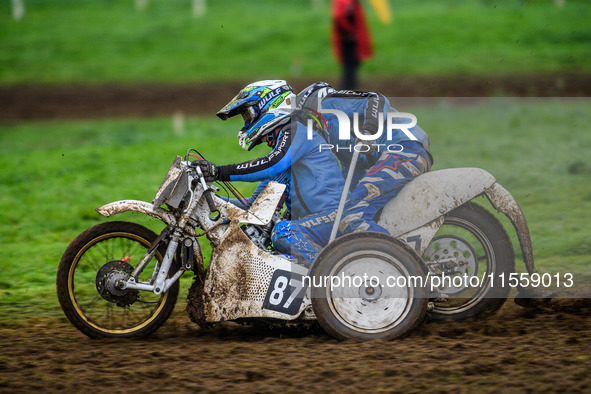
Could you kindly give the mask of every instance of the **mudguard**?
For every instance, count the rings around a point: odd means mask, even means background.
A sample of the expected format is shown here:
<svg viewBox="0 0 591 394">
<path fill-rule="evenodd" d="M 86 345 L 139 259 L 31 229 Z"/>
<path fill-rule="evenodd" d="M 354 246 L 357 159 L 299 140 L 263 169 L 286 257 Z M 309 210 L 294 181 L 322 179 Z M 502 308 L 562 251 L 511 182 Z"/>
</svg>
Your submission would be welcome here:
<svg viewBox="0 0 591 394">
<path fill-rule="evenodd" d="M 404 187 L 401 192 L 384 207 L 378 224 L 385 228 L 394 236 L 408 239 L 405 235 L 423 232 L 429 236 L 423 241 L 429 241 L 443 221 L 443 215 L 478 196 L 484 194 L 489 200 L 495 209 L 507 216 L 515 228 L 519 241 L 527 271 L 531 274 L 535 271 L 531 238 L 525 217 L 520 207 L 512 195 L 496 181 L 495 177 L 486 171 L 478 168 L 456 168 L 434 171 L 420 175 Z M 422 252 L 427 245 L 423 244 Z"/>
<path fill-rule="evenodd" d="M 496 180 L 490 173 L 478 168 L 454 168 L 435 171 L 421 174 L 406 185 L 397 196 L 386 204 L 383 210 L 378 224 L 386 229 L 394 236 L 398 237 L 434 221 L 441 216 L 476 197 L 495 184 Z"/>
<path fill-rule="evenodd" d="M 507 216 L 513 225 L 516 231 L 522 252 L 522 256 L 527 270 L 529 274 L 533 274 L 535 270 L 531 237 L 525 217 L 520 207 L 513 196 L 500 184 L 496 183 L 485 191 L 486 196 L 494 207 L 496 209 Z"/>
<path fill-rule="evenodd" d="M 242 223 L 249 223 L 259 225 L 264 225 L 268 224 L 273 215 L 285 189 L 285 185 L 274 182 L 270 182 L 247 212 L 215 196 L 214 197 L 215 204 L 225 209 L 230 207 L 234 208 L 234 212 L 233 216 Z M 177 220 L 173 214 L 168 211 L 150 203 L 138 200 L 119 200 L 96 208 L 96 211 L 100 214 L 107 217 L 129 211 L 139 212 L 161 220 L 168 225 L 174 226 Z M 205 212 L 204 217 L 208 215 Z"/>
<path fill-rule="evenodd" d="M 124 212 L 131 211 L 147 214 L 148 215 L 161 220 L 168 225 L 172 226 L 176 224 L 176 219 L 173 214 L 153 204 L 147 202 L 136 200 L 119 200 L 96 208 L 96 211 L 100 214 L 107 217 Z"/>
</svg>

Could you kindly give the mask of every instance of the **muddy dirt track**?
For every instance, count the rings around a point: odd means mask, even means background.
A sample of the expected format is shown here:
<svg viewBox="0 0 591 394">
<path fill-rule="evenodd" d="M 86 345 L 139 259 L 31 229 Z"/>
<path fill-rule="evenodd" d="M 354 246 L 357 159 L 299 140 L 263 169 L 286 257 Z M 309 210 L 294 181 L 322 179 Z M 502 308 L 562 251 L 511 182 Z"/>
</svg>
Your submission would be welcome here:
<svg viewBox="0 0 591 394">
<path fill-rule="evenodd" d="M 328 392 L 337 391 L 360 392 L 591 392 L 591 300 L 556 300 L 545 309 L 523 309 L 509 300 L 497 314 L 482 320 L 443 324 L 428 322 L 405 338 L 389 342 L 379 341 L 366 343 L 338 342 L 319 331 L 268 331 L 230 323 L 203 331 L 192 323 L 179 304 L 171 319 L 150 338 L 134 340 L 90 340 L 62 319 L 53 318 L 3 323 L 0 329 L 0 392 L 151 392 L 247 391 L 252 392 Z"/>
<path fill-rule="evenodd" d="M 122 116 L 142 116 L 169 115 L 176 112 L 212 115 L 224 105 L 243 87 L 250 81 L 239 82 L 157 85 L 144 84 L 136 85 L 123 85 L 119 84 L 101 85 L 34 86 L 30 85 L 0 86 L 0 121 L 22 121 L 38 119 L 87 118 Z M 591 96 L 591 74 L 583 73 L 565 74 L 525 75 L 488 77 L 466 76 L 444 77 L 404 77 L 371 81 L 363 80 L 359 86 L 361 90 L 378 91 L 390 97 L 477 97 L 500 96 L 553 96 L 570 97 Z M 293 87 L 298 91 L 311 84 L 315 80 L 289 80 Z"/>
</svg>

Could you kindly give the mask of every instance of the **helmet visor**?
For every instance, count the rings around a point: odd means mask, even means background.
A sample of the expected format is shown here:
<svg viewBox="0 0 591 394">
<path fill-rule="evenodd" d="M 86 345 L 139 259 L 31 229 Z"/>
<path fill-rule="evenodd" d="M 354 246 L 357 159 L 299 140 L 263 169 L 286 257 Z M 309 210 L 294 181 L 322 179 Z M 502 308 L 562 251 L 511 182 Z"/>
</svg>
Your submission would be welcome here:
<svg viewBox="0 0 591 394">
<path fill-rule="evenodd" d="M 244 109 L 241 113 L 242 116 L 244 121 L 244 126 L 245 128 L 249 128 L 254 122 L 257 118 L 258 116 L 258 112 L 254 106 L 249 106 Z"/>
</svg>

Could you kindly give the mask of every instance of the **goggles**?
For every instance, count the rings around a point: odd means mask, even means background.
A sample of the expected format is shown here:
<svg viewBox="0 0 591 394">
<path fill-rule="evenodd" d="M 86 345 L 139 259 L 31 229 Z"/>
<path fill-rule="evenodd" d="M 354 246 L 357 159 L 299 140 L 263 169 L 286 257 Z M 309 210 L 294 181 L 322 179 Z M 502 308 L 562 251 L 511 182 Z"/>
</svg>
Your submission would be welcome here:
<svg viewBox="0 0 591 394">
<path fill-rule="evenodd" d="M 241 114 L 244 121 L 244 126 L 245 128 L 249 128 L 254 122 L 257 118 L 259 114 L 258 110 L 253 106 L 249 106 L 242 111 Z"/>
</svg>

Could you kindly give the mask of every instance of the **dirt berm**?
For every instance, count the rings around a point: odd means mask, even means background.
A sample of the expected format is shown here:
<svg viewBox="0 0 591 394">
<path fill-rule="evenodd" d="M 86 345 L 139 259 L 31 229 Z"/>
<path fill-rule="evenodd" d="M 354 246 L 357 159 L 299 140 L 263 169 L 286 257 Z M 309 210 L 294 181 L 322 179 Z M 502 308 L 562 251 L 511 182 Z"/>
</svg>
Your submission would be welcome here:
<svg viewBox="0 0 591 394">
<path fill-rule="evenodd" d="M 39 119 L 67 119 L 108 117 L 169 115 L 179 111 L 187 115 L 198 114 L 212 115 L 224 105 L 243 87 L 251 81 L 217 83 L 155 84 L 124 85 L 120 84 L 96 85 L 28 85 L 0 86 L 0 121 L 23 121 Z M 501 96 L 553 96 L 570 97 L 591 96 L 591 74 L 573 73 L 568 74 L 524 75 L 490 77 L 472 76 L 426 77 L 401 77 L 370 81 L 364 79 L 358 89 L 380 92 L 389 97 L 478 97 Z M 297 91 L 316 81 L 310 80 L 289 81 Z"/>
</svg>

